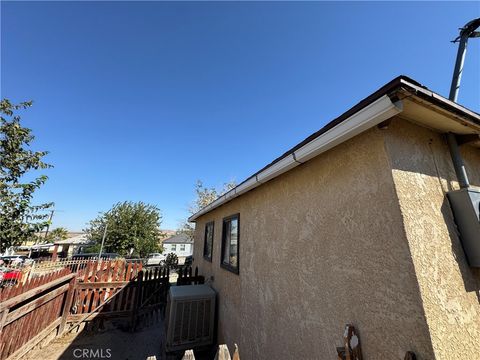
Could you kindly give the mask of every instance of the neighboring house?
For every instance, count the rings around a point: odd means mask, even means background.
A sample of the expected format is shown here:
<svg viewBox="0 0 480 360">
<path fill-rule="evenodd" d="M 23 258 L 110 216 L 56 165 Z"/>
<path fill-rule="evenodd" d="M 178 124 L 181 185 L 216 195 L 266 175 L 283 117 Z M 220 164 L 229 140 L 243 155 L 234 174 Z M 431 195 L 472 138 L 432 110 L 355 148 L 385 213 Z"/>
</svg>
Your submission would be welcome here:
<svg viewBox="0 0 480 360">
<path fill-rule="evenodd" d="M 44 232 L 40 233 L 36 233 L 36 239 L 25 241 L 17 249 L 18 252 L 28 254 L 31 252 L 31 256 L 34 257 L 53 256 L 55 259 L 57 256 L 64 257 L 69 256 L 76 253 L 81 247 L 81 245 L 91 244 L 91 242 L 86 241 L 86 234 L 79 232 L 67 232 L 67 239 L 63 240 L 55 240 L 50 243 L 46 243 L 45 234 Z"/>
<path fill-rule="evenodd" d="M 175 253 L 179 259 L 179 263 L 184 263 L 185 257 L 189 256 L 193 254 L 193 240 L 188 236 L 184 234 L 178 234 L 174 235 L 163 241 L 164 254 Z"/>
<path fill-rule="evenodd" d="M 349 322 L 359 330 L 364 359 L 403 359 L 407 350 L 414 351 L 419 359 L 465 359 L 478 356 L 478 342 L 480 338 L 480 271 L 468 265 L 446 193 L 459 187 L 444 133 L 451 132 L 459 135 L 461 154 L 473 189 L 480 190 L 480 115 L 446 99 L 404 76 L 393 80 L 189 219 L 196 222 L 194 264 L 218 292 L 218 343 L 239 344 L 244 359 L 337 359 L 336 346 L 342 346 L 343 327 Z M 478 217 L 478 203 L 469 210 Z"/>
<path fill-rule="evenodd" d="M 69 257 L 76 254 L 81 252 L 84 247 L 94 244 L 95 242 L 87 239 L 87 234 L 83 233 L 69 233 L 69 237 L 67 239 L 54 241 L 55 247 L 53 251 L 53 258 L 61 257 L 64 258 Z"/>
<path fill-rule="evenodd" d="M 32 258 L 45 257 L 50 257 L 52 254 L 54 250 L 54 244 L 52 243 L 38 243 L 40 244 L 26 245 L 22 245 L 18 247 L 15 251 L 15 254 L 22 254 L 27 255 Z"/>
</svg>

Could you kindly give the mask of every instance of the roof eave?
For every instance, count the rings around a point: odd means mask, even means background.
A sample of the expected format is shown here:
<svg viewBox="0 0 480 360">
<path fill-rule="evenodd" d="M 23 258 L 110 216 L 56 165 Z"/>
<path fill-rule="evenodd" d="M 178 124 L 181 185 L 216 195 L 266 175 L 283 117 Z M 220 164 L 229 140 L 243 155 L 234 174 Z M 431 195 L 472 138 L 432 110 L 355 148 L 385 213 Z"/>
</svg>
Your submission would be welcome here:
<svg viewBox="0 0 480 360">
<path fill-rule="evenodd" d="M 258 186 L 275 178 L 299 165 L 304 163 L 324 152 L 376 125 L 396 115 L 402 111 L 402 105 L 401 101 L 392 102 L 389 96 L 384 95 L 367 106 L 360 109 L 355 113 L 346 119 L 290 153 L 284 156 L 241 184 L 217 199 L 212 203 L 190 217 L 189 221 L 193 222 L 199 217 L 231 200 L 253 189 Z"/>
<path fill-rule="evenodd" d="M 399 90 L 406 91 L 448 111 L 455 114 L 473 128 L 480 129 L 480 115 L 431 91 L 414 80 L 405 76 L 399 76 L 388 83 L 316 132 L 260 170 L 234 188 L 194 214 L 188 220 L 193 223 L 201 216 L 270 180 L 284 173 L 362 132 L 402 112 L 403 108 L 402 101 L 396 97 Z"/>
</svg>

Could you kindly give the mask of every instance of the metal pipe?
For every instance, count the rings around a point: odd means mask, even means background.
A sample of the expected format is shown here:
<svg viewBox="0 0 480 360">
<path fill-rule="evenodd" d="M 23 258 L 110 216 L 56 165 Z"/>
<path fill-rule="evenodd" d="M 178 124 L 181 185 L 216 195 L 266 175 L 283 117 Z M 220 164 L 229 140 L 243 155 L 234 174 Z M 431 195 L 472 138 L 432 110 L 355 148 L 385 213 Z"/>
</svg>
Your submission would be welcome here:
<svg viewBox="0 0 480 360">
<path fill-rule="evenodd" d="M 456 39 L 452 41 L 454 43 L 459 42 L 459 45 L 452 80 L 449 97 L 449 100 L 456 102 L 460 85 L 466 53 L 468 40 L 469 38 L 480 37 L 480 32 L 475 31 L 480 25 L 480 17 L 467 23 L 464 27 L 460 29 L 460 34 Z"/>
<path fill-rule="evenodd" d="M 448 132 L 447 135 L 447 140 L 452 160 L 457 177 L 461 189 L 462 188 L 468 188 L 470 184 L 468 178 L 465 167 L 459 148 L 456 138 L 455 134 Z"/>
<path fill-rule="evenodd" d="M 480 18 L 471 21 L 464 26 L 460 31 L 460 35 L 453 42 L 459 41 L 459 45 L 452 80 L 449 97 L 449 100 L 455 102 L 457 101 L 466 53 L 468 40 L 471 37 L 478 37 L 480 34 L 474 31 L 480 26 Z M 454 168 L 456 173 L 460 188 L 467 188 L 470 186 L 464 163 L 460 151 L 455 134 L 451 133 L 447 133 L 447 140 Z"/>
<path fill-rule="evenodd" d="M 457 101 L 461 80 L 466 53 L 468 40 L 468 35 L 466 36 L 461 36 L 459 43 L 455 66 L 449 96 L 449 100 L 456 102 Z"/>
</svg>

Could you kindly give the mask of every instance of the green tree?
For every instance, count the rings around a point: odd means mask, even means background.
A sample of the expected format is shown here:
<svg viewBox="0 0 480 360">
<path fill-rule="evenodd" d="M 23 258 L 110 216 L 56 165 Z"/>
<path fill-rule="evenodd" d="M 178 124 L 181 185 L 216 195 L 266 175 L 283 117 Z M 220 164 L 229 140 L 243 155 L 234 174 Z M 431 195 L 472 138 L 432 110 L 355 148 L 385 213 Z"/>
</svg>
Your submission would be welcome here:
<svg viewBox="0 0 480 360">
<path fill-rule="evenodd" d="M 218 189 L 211 187 L 209 188 L 204 186 L 202 180 L 197 180 L 195 187 L 195 199 L 189 208 L 189 213 L 192 215 L 200 210 L 214 201 L 219 197 L 223 195 L 235 187 L 236 183 L 232 181 L 223 184 L 222 188 Z M 182 233 L 187 235 L 193 239 L 195 228 L 193 224 L 186 220 L 182 222 L 177 231 L 177 233 Z"/>
<path fill-rule="evenodd" d="M 169 253 L 166 258 L 165 261 L 165 265 L 170 269 L 171 269 L 175 270 L 178 266 L 178 256 L 174 253 Z"/>
<path fill-rule="evenodd" d="M 99 214 L 99 216 L 90 222 L 85 230 L 88 238 L 99 244 L 101 243 L 105 228 L 107 226 L 106 238 L 103 252 L 114 252 L 124 255 L 128 255 L 133 248 L 134 253 L 143 257 L 152 252 L 158 252 L 162 250 L 159 239 L 161 235 L 160 228 L 162 217 L 160 211 L 156 206 L 140 202 L 119 202 L 112 207 L 108 212 Z"/>
<path fill-rule="evenodd" d="M 64 240 L 68 238 L 68 230 L 62 227 L 58 227 L 60 228 L 56 228 L 50 231 L 47 236 L 47 241 L 49 242 L 53 242 L 61 240 Z"/>
<path fill-rule="evenodd" d="M 52 207 L 54 203 L 46 203 L 38 205 L 32 204 L 34 192 L 44 184 L 48 178 L 44 175 L 34 176 L 33 171 L 50 168 L 52 166 L 42 161 L 42 158 L 49 153 L 45 151 L 32 151 L 29 147 L 34 138 L 31 129 L 22 127 L 18 110 L 29 108 L 33 102 L 24 102 L 14 106 L 7 98 L 0 101 L 0 241 L 0 252 L 4 252 L 9 247 L 18 245 L 34 236 L 35 232 L 41 231 L 48 223 L 49 214 L 41 211 Z"/>
</svg>

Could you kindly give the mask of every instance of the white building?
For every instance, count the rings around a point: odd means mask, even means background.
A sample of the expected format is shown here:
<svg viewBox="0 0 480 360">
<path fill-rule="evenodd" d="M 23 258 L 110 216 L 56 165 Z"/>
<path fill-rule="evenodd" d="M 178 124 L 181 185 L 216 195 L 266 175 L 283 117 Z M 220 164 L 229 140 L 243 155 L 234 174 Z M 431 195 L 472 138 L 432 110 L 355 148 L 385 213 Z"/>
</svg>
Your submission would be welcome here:
<svg viewBox="0 0 480 360">
<path fill-rule="evenodd" d="M 179 259 L 179 263 L 183 263 L 185 257 L 193 255 L 193 240 L 188 236 L 184 234 L 179 234 L 172 236 L 167 239 L 163 242 L 163 247 L 164 249 L 163 254 L 175 253 Z"/>
</svg>

